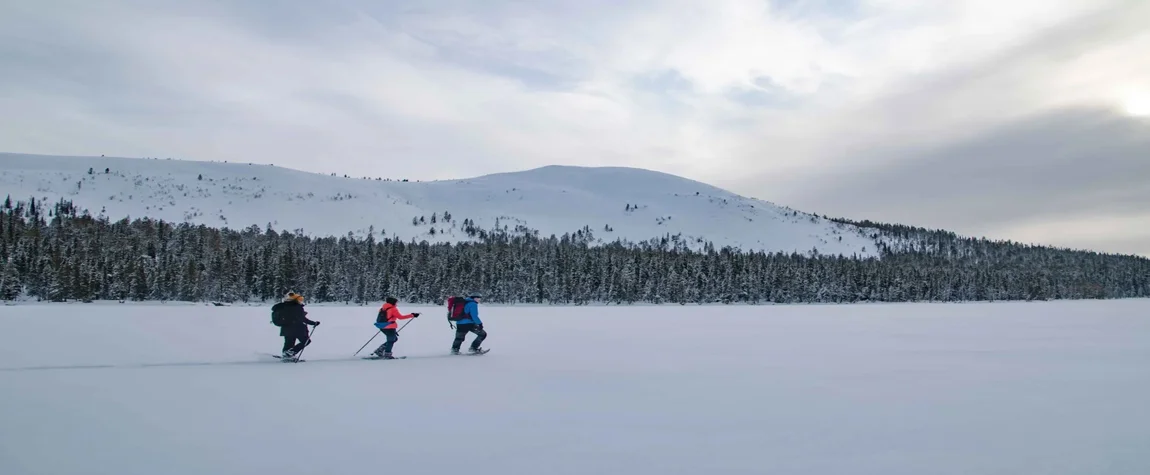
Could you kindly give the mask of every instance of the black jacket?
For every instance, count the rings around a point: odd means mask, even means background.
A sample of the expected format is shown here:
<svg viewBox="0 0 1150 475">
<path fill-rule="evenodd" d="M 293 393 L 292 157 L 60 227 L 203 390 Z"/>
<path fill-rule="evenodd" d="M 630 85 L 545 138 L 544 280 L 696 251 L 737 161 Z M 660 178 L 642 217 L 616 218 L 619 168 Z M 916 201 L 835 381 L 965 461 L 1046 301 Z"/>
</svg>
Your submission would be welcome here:
<svg viewBox="0 0 1150 475">
<path fill-rule="evenodd" d="M 280 336 L 304 334 L 308 333 L 307 324 L 315 325 L 316 323 L 306 317 L 307 313 L 304 309 L 305 306 L 294 300 L 276 303 L 272 308 L 272 312 L 283 312 L 286 318 L 285 324 L 281 326 Z"/>
</svg>

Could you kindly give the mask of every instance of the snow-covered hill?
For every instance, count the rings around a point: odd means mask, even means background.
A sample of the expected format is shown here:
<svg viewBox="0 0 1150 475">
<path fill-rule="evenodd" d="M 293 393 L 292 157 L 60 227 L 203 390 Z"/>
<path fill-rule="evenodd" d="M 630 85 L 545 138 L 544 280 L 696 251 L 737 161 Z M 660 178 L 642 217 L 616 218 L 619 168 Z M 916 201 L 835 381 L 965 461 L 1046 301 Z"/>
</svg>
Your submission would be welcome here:
<svg viewBox="0 0 1150 475">
<path fill-rule="evenodd" d="M 372 229 L 383 236 L 438 242 L 457 242 L 473 239 L 464 229 L 536 230 L 540 236 L 560 235 L 588 228 L 601 243 L 620 239 L 632 242 L 677 235 L 695 249 L 705 242 L 748 250 L 774 251 L 869 256 L 876 255 L 875 241 L 855 227 L 742 196 L 705 184 L 671 175 L 640 169 L 555 166 L 467 179 L 419 182 L 323 175 L 259 164 L 100 157 L 71 157 L 0 153 L 0 192 L 18 201 L 34 197 L 51 202 L 64 198 L 96 215 L 102 214 L 112 219 L 145 217 L 236 229 L 257 226 L 321 236 L 362 235 Z"/>
</svg>

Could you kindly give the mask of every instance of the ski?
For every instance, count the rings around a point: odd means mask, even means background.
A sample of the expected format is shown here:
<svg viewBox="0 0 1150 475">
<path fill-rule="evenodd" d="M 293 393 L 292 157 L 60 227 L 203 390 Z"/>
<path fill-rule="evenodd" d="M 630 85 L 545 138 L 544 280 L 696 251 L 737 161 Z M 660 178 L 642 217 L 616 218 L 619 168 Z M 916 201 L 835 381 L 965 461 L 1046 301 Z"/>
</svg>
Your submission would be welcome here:
<svg viewBox="0 0 1150 475">
<path fill-rule="evenodd" d="M 302 359 L 284 359 L 282 355 L 266 354 L 274 358 L 279 359 L 283 362 L 287 363 L 288 362 L 298 363 L 299 362 L 306 362 L 306 360 Z"/>
</svg>

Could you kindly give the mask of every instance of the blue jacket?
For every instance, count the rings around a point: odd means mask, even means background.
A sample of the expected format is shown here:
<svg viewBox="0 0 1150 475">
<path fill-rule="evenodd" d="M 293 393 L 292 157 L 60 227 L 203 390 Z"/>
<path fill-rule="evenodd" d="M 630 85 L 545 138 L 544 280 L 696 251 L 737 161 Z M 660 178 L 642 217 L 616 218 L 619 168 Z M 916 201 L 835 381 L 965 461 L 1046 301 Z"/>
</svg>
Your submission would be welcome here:
<svg viewBox="0 0 1150 475">
<path fill-rule="evenodd" d="M 458 325 L 475 323 L 477 325 L 482 325 L 482 322 L 479 317 L 478 305 L 473 299 L 465 299 L 464 313 L 469 316 L 455 322 Z"/>
</svg>

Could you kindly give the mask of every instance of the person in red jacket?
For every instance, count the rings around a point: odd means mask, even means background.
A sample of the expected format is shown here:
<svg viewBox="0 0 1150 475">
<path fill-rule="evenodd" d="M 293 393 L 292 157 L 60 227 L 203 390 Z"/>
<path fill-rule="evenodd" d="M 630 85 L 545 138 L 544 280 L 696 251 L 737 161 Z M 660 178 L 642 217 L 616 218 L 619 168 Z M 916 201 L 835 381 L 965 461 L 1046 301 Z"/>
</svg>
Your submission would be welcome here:
<svg viewBox="0 0 1150 475">
<path fill-rule="evenodd" d="M 397 320 L 416 318 L 421 314 L 414 313 L 403 315 L 396 306 L 398 300 L 394 297 L 387 297 L 377 315 L 377 321 L 375 325 L 387 338 L 385 342 L 372 353 L 376 356 L 385 359 L 394 359 L 392 352 L 393 346 L 398 339 L 398 329 Z"/>
</svg>

